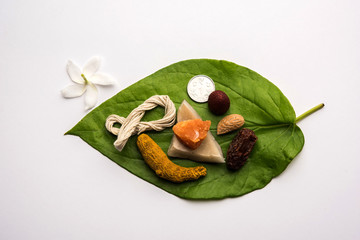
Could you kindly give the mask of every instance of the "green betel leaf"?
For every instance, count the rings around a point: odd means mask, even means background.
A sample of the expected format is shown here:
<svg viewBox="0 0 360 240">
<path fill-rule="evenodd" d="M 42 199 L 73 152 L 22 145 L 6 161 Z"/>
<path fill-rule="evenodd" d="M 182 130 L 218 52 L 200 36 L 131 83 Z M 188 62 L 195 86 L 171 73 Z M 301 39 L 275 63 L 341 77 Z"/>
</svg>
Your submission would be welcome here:
<svg viewBox="0 0 360 240">
<path fill-rule="evenodd" d="M 297 121 L 294 110 L 288 100 L 276 86 L 266 79 L 250 69 L 225 61 L 202 59 L 179 62 L 164 68 L 125 89 L 102 104 L 84 117 L 79 123 L 65 134 L 77 135 L 90 145 L 119 165 L 135 175 L 153 184 L 174 195 L 188 199 L 217 199 L 240 196 L 265 186 L 275 177 L 285 170 L 288 165 L 302 149 L 304 144 L 304 137 L 302 132 L 296 124 Z M 122 152 L 117 151 L 113 145 L 116 137 L 106 130 L 105 125 L 106 118 L 111 114 L 115 114 L 125 117 L 148 98 L 154 95 L 168 95 L 178 108 L 184 99 L 188 101 L 204 120 L 211 120 L 211 131 L 220 145 L 225 157 L 228 148 L 237 131 L 225 135 L 217 136 L 216 131 L 217 124 L 225 116 L 215 116 L 208 109 L 207 103 L 199 104 L 192 101 L 187 95 L 186 88 L 189 80 L 196 75 L 206 75 L 213 79 L 217 90 L 222 90 L 230 97 L 231 105 L 227 114 L 241 114 L 246 122 L 244 127 L 254 130 L 258 138 L 254 148 L 245 166 L 238 171 L 229 171 L 224 164 L 204 164 L 182 159 L 170 158 L 177 164 L 183 166 L 195 166 L 202 165 L 207 168 L 207 175 L 199 180 L 181 183 L 173 183 L 160 178 L 146 164 L 137 148 L 136 143 L 137 136 L 132 136 L 127 143 Z M 173 135 L 172 130 L 169 128 L 160 132 L 151 131 L 147 133 L 166 153 Z M 146 113 L 142 121 L 148 121 L 162 118 L 164 114 L 164 108 L 158 107 Z"/>
</svg>

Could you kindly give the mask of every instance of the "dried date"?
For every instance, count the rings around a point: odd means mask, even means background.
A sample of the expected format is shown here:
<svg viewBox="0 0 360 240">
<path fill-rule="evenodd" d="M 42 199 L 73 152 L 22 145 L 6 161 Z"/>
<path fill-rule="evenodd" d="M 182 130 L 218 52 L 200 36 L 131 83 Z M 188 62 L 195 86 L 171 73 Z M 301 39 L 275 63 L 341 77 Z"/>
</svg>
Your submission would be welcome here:
<svg viewBox="0 0 360 240">
<path fill-rule="evenodd" d="M 229 147 L 227 152 L 226 163 L 228 169 L 233 170 L 237 170 L 241 168 L 246 162 L 257 140 L 257 137 L 253 131 L 249 129 L 244 128 L 239 131 L 239 132 L 232 141 Z"/>
</svg>

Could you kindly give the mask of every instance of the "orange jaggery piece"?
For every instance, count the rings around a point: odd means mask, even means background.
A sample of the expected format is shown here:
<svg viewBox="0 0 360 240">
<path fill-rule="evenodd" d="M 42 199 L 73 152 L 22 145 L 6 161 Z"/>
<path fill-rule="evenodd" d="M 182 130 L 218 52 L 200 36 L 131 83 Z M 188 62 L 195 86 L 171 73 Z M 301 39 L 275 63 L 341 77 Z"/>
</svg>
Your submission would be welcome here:
<svg viewBox="0 0 360 240">
<path fill-rule="evenodd" d="M 194 150 L 200 146 L 202 141 L 205 139 L 210 128 L 211 122 L 212 121 L 206 120 L 208 121 L 203 121 L 200 119 L 195 119 L 191 120 L 188 120 L 180 122 L 177 123 L 173 128 L 174 133 L 181 143 Z"/>
</svg>

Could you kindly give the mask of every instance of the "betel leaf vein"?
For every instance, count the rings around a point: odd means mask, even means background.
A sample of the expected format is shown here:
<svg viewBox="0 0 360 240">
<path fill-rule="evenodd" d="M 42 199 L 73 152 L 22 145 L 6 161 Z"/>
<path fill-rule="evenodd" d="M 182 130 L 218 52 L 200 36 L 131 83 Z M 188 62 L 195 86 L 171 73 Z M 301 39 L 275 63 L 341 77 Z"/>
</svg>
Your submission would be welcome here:
<svg viewBox="0 0 360 240">
<path fill-rule="evenodd" d="M 237 92 L 230 87 L 224 84 L 218 83 L 221 85 L 234 92 L 240 96 L 241 97 L 248 101 L 249 103 L 254 105 L 261 110 L 267 115 L 272 118 L 272 119 L 277 120 L 273 118 L 275 117 L 273 116 L 260 106 L 254 101 L 247 98 L 243 95 Z M 227 91 L 226 91 L 227 93 L 229 92 Z"/>
<path fill-rule="evenodd" d="M 275 85 L 257 73 L 249 69 L 228 61 L 205 59 L 195 59 L 175 63 L 156 72 L 123 90 L 89 113 L 66 134 L 78 136 L 101 153 L 131 173 L 164 190 L 177 196 L 188 199 L 219 199 L 240 196 L 266 186 L 271 180 L 285 170 L 288 165 L 301 150 L 304 144 L 304 137 L 300 129 L 295 123 L 300 119 L 296 119 L 295 112 L 289 101 Z M 241 170 L 234 172 L 227 170 L 224 164 L 203 164 L 207 169 L 208 175 L 196 181 L 185 182 L 180 184 L 170 182 L 160 178 L 145 164 L 136 146 L 136 136 L 131 137 L 122 152 L 118 152 L 112 144 L 117 138 L 105 130 L 105 120 L 111 113 L 126 117 L 130 112 L 144 101 L 153 95 L 169 95 L 177 108 L 185 98 L 203 118 L 212 122 L 211 131 L 225 154 L 236 132 L 229 133 L 222 136 L 216 136 L 216 126 L 223 116 L 216 116 L 210 113 L 206 104 L 199 104 L 192 101 L 186 93 L 187 84 L 191 77 L 200 74 L 207 75 L 213 79 L 217 89 L 225 91 L 231 100 L 231 105 L 227 114 L 237 113 L 243 115 L 246 122 L 244 126 L 253 130 L 259 138 L 247 162 Z M 146 133 L 166 152 L 169 146 L 173 134 L 170 128 L 160 132 L 150 131 Z M 164 113 L 162 108 L 158 107 L 146 113 L 142 121 L 149 121 L 162 118 Z M 170 158 L 177 164 L 188 167 L 200 165 L 200 163 L 184 159 Z"/>
</svg>

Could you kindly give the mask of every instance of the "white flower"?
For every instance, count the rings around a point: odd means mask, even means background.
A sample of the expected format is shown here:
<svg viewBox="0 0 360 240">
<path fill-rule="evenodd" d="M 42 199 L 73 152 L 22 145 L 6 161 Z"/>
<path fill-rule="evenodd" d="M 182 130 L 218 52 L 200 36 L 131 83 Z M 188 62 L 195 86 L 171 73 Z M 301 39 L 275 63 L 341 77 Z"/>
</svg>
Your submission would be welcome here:
<svg viewBox="0 0 360 240">
<path fill-rule="evenodd" d="M 110 76 L 106 74 L 100 73 L 96 73 L 100 67 L 101 61 L 100 57 L 91 57 L 85 64 L 82 70 L 75 64 L 70 60 L 68 62 L 66 68 L 68 74 L 70 78 L 75 84 L 68 86 L 61 90 L 62 96 L 65 98 L 72 98 L 82 96 L 85 92 L 85 110 L 88 110 L 92 108 L 96 105 L 98 96 L 98 91 L 95 84 L 102 85 L 111 85 L 115 83 L 115 80 Z"/>
</svg>

